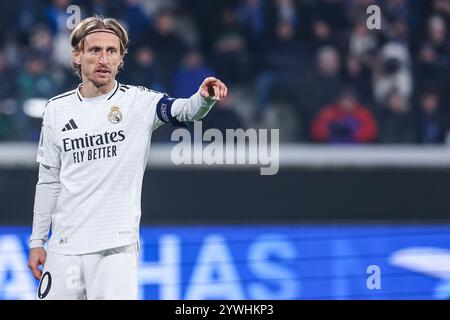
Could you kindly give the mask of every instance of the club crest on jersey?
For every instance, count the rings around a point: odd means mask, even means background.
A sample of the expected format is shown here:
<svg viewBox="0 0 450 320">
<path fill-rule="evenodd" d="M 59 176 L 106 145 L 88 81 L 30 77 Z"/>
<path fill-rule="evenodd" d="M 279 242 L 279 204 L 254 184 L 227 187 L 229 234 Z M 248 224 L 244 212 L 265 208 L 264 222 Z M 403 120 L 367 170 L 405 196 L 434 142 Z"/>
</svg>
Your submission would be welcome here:
<svg viewBox="0 0 450 320">
<path fill-rule="evenodd" d="M 108 118 L 110 122 L 114 124 L 119 123 L 122 119 L 123 117 L 121 112 L 120 111 L 119 107 L 113 106 L 111 109 L 110 113 L 108 114 Z"/>
</svg>

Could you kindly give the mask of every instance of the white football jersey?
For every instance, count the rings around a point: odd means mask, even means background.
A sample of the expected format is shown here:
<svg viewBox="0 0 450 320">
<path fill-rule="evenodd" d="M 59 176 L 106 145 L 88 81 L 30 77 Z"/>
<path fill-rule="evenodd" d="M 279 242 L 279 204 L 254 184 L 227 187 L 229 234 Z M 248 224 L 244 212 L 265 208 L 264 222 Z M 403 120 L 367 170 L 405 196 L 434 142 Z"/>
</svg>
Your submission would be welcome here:
<svg viewBox="0 0 450 320">
<path fill-rule="evenodd" d="M 102 96 L 91 98 L 82 98 L 78 88 L 50 99 L 45 109 L 37 159 L 43 165 L 60 168 L 60 192 L 56 207 L 52 215 L 52 234 L 49 241 L 48 250 L 63 254 L 83 254 L 130 244 L 139 239 L 139 228 L 141 213 L 141 197 L 142 181 L 146 165 L 152 131 L 165 122 L 179 123 L 179 121 L 200 120 L 210 109 L 216 100 L 203 98 L 198 92 L 188 99 L 173 99 L 164 94 L 140 87 L 116 83 L 114 90 Z M 33 230 L 43 230 L 42 226 L 33 226 Z"/>
</svg>

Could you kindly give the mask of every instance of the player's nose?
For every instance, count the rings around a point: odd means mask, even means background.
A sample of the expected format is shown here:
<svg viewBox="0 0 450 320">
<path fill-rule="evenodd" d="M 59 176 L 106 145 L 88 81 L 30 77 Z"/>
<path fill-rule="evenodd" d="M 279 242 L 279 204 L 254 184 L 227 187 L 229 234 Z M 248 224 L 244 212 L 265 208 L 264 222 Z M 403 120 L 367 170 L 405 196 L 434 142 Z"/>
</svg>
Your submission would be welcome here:
<svg viewBox="0 0 450 320">
<path fill-rule="evenodd" d="M 101 54 L 99 61 L 100 64 L 108 64 L 109 60 L 106 53 L 105 52 Z"/>
</svg>

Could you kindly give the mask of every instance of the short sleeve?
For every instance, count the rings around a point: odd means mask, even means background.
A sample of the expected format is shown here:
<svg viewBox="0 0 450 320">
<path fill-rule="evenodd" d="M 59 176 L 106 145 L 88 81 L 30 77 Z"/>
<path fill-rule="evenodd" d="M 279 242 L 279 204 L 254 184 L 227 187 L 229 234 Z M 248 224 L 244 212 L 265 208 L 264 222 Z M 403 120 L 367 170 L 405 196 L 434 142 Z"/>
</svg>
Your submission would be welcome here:
<svg viewBox="0 0 450 320">
<path fill-rule="evenodd" d="M 41 130 L 37 156 L 36 161 L 44 165 L 51 167 L 60 168 L 61 164 L 60 154 L 61 152 L 54 138 L 54 134 L 51 122 L 51 118 L 50 113 L 47 105 L 44 112 Z"/>
</svg>

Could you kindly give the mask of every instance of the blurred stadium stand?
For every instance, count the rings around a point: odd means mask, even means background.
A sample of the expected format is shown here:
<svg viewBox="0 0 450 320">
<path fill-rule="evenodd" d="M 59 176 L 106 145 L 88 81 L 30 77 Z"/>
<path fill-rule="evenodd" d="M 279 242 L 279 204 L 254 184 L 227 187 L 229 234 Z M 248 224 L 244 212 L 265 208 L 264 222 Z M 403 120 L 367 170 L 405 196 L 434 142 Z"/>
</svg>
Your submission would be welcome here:
<svg viewBox="0 0 450 320">
<path fill-rule="evenodd" d="M 186 97 L 196 90 L 199 81 L 207 74 L 218 76 L 229 85 L 231 97 L 219 107 L 222 116 L 204 120 L 220 127 L 265 127 L 282 128 L 281 137 L 282 142 L 447 144 L 450 72 L 448 23 L 450 19 L 450 6 L 448 0 L 356 0 L 352 1 L 328 0 L 220 0 L 213 3 L 203 0 L 142 1 L 138 0 L 92 1 L 29 1 L 2 1 L 0 19 L 0 141 L 36 140 L 40 127 L 39 115 L 43 111 L 30 107 L 30 99 L 46 99 L 73 88 L 78 83 L 71 70 L 66 8 L 72 4 L 80 6 L 83 18 L 94 13 L 118 18 L 128 27 L 131 40 L 124 71 L 119 74 L 119 81 L 129 84 L 143 85 L 179 97 Z M 367 17 L 366 8 L 374 3 L 381 7 L 382 17 L 381 30 L 368 30 L 365 24 Z M 154 141 L 167 141 L 167 129 L 156 134 Z M 343 104 L 349 108 L 346 122 L 339 117 Z M 328 111 L 333 116 L 325 122 L 319 119 Z"/>
</svg>

